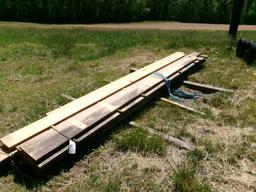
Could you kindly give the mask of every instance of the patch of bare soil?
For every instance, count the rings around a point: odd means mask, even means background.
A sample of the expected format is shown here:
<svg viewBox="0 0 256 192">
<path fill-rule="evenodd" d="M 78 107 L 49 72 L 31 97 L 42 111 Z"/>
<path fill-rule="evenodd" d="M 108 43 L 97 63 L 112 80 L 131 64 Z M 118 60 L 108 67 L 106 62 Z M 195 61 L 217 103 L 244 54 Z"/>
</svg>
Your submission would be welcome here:
<svg viewBox="0 0 256 192">
<path fill-rule="evenodd" d="M 225 24 L 212 24 L 194 23 L 190 23 L 170 22 L 142 22 L 138 23 L 132 23 L 112 24 L 100 24 L 84 25 L 85 27 L 92 28 L 111 29 L 148 29 L 167 30 L 209 30 L 213 31 L 218 30 L 225 30 L 225 31 L 229 29 L 229 25 Z M 239 30 L 256 30 L 256 26 L 254 25 L 240 25 Z"/>
</svg>

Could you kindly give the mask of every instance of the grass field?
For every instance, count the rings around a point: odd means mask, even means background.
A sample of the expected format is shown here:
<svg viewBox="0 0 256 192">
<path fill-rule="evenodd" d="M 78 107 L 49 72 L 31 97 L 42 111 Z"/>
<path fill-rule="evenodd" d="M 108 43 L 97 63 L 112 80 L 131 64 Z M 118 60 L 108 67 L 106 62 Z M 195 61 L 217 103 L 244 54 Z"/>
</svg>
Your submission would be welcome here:
<svg viewBox="0 0 256 192">
<path fill-rule="evenodd" d="M 241 60 L 235 57 L 235 43 L 230 40 L 226 32 L 182 31 L 97 31 L 81 29 L 49 29 L 41 27 L 15 27 L 4 26 L 0 27 L 0 137 L 20 128 L 44 116 L 49 111 L 70 101 L 60 97 L 61 92 L 75 97 L 79 97 L 128 73 L 131 67 L 141 67 L 179 50 L 188 53 L 195 51 L 200 52 L 209 56 L 204 68 L 197 73 L 190 76 L 191 80 L 223 87 L 235 90 L 234 94 L 216 94 L 190 104 L 207 113 L 206 117 L 197 115 L 159 101 L 155 101 L 136 114 L 133 119 L 141 124 L 183 139 L 197 146 L 195 150 L 189 152 L 166 143 L 161 138 L 151 135 L 142 128 L 133 128 L 125 124 L 119 126 L 93 146 L 78 157 L 65 160 L 51 170 L 45 178 L 34 178 L 16 166 L 7 173 L 0 175 L 0 191 L 173 191 L 256 191 L 256 136 L 255 131 L 256 115 L 256 69 L 255 65 L 248 66 Z M 238 35 L 256 40 L 255 32 L 245 31 Z"/>
</svg>

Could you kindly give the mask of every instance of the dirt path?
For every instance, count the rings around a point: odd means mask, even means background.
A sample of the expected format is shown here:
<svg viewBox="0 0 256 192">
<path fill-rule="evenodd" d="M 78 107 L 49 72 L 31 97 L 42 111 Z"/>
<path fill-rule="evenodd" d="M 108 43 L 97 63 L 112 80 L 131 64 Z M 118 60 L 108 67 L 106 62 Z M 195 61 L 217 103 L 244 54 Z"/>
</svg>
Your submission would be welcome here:
<svg viewBox="0 0 256 192">
<path fill-rule="evenodd" d="M 139 23 L 133 23 L 113 24 L 100 24 L 84 25 L 85 27 L 92 28 L 114 29 L 148 29 L 167 30 L 216 30 L 227 30 L 229 29 L 229 25 L 221 24 L 209 24 L 189 23 L 169 22 L 143 22 Z M 256 25 L 241 25 L 238 30 L 256 30 Z"/>
<path fill-rule="evenodd" d="M 15 22 L 0 22 L 0 27 L 6 26 L 21 27 L 27 26 L 32 27 L 38 27 L 61 28 L 77 28 L 98 29 L 109 29 L 113 30 L 132 29 L 144 29 L 165 30 L 209 30 L 213 31 L 218 30 L 218 31 L 225 30 L 225 31 L 229 29 L 229 25 L 223 24 L 207 24 L 191 23 L 169 22 L 147 22 L 129 23 L 113 24 L 115 23 L 101 24 L 92 24 L 88 25 L 84 24 L 77 24 L 73 25 L 67 24 L 62 25 L 50 24 L 52 25 L 44 24 L 23 23 Z M 256 25 L 240 25 L 238 30 L 251 30 L 256 31 Z"/>
</svg>

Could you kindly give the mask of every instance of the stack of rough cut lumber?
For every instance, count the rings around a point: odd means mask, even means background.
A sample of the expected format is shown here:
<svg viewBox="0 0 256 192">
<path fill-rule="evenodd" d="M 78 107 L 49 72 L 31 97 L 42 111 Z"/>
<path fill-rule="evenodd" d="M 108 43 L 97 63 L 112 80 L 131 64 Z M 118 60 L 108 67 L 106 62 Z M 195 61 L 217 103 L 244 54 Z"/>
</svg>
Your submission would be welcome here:
<svg viewBox="0 0 256 192">
<path fill-rule="evenodd" d="M 0 147 L 0 164 L 11 159 L 14 155 L 20 157 L 30 166 L 36 170 L 42 170 L 68 154 L 70 140 L 76 143 L 78 151 L 89 139 L 93 141 L 93 136 L 98 133 L 112 127 L 118 123 L 139 108 L 151 100 L 165 89 L 165 80 L 152 74 L 156 72 L 160 73 L 174 82 L 179 80 L 193 68 L 197 67 L 207 59 L 199 53 L 194 53 L 187 55 L 181 52 L 177 52 L 143 68 L 125 76 L 98 89 L 67 104 L 50 112 L 43 118 L 33 123 L 3 137 L 0 140 L 2 144 Z"/>
</svg>

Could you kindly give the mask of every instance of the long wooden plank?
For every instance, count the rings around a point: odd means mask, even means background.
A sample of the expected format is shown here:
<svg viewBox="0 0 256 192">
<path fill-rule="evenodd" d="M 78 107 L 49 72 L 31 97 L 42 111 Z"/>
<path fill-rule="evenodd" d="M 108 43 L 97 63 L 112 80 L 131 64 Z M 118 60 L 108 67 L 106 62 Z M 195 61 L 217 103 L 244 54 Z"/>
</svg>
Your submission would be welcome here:
<svg viewBox="0 0 256 192">
<path fill-rule="evenodd" d="M 157 85 L 163 81 L 163 79 L 152 76 L 148 76 L 141 80 L 142 81 L 137 82 L 130 86 L 121 90 L 110 97 L 107 98 L 93 106 L 83 111 L 69 119 L 68 119 L 53 128 L 58 132 L 68 138 L 72 138 L 78 134 L 84 129 L 86 129 L 94 125 L 99 124 L 98 122 L 115 112 L 123 106 L 127 104 L 130 100 L 134 100 L 146 91 L 150 91 L 151 88 Z M 160 70 L 162 74 L 168 77 L 176 73 L 184 67 L 191 63 L 192 60 L 188 60 L 184 58 Z M 63 142 L 53 139 L 55 142 L 55 149 L 50 148 L 40 152 L 40 158 L 36 158 L 34 157 L 33 153 L 38 153 L 32 151 L 26 150 L 27 146 L 33 145 L 30 140 L 26 142 L 19 147 L 28 154 L 32 153 L 31 157 L 36 161 L 40 160 L 40 159 L 48 154 L 53 150 L 57 149 Z M 40 137 L 40 142 L 42 146 L 46 141 L 45 137 Z M 34 150 L 38 150 L 35 147 Z M 128 109 L 125 109 L 124 112 Z M 34 137 L 32 140 L 35 140 Z"/>
<path fill-rule="evenodd" d="M 148 90 L 146 89 L 152 88 L 152 79 L 155 80 L 155 77 L 151 76 L 147 76 L 140 80 L 141 81 L 136 82 L 128 87 L 124 88 L 118 93 L 113 94 L 112 96 L 117 97 L 119 97 L 114 95 L 117 95 L 122 94 L 122 96 L 119 96 L 120 98 L 117 102 L 119 106 L 122 105 L 121 98 L 123 98 L 122 100 L 126 101 L 128 97 L 129 98 L 132 98 L 132 95 L 138 95 L 137 93 L 138 91 L 142 93 L 142 92 Z M 159 70 L 158 72 L 162 73 L 165 76 L 170 76 L 179 71 L 183 72 L 183 68 L 184 70 L 188 64 L 193 62 L 194 60 L 196 63 L 195 57 L 196 57 L 200 54 L 195 52 L 172 63 L 172 64 L 165 67 Z M 48 113 L 46 114 L 49 115 L 53 115 L 58 112 L 55 110 Z M 109 97 L 103 100 L 105 101 L 112 100 L 113 97 Z M 157 78 L 159 80 L 156 82 L 164 81 L 161 79 Z M 112 103 L 111 105 L 117 105 L 116 103 Z M 140 90 L 144 89 L 143 90 L 143 91 Z"/>
<path fill-rule="evenodd" d="M 163 133 L 153 129 L 149 127 L 146 127 L 142 126 L 139 124 L 133 121 L 129 122 L 130 125 L 136 127 L 142 128 L 147 130 L 149 133 L 160 136 L 162 138 L 168 142 L 174 143 L 174 144 L 178 146 L 186 149 L 191 150 L 195 149 L 195 146 L 192 145 L 179 139 Z"/>
<path fill-rule="evenodd" d="M 205 113 L 199 111 L 193 108 L 189 107 L 177 102 L 173 101 L 169 99 L 163 98 L 161 98 L 161 100 L 168 103 L 179 107 L 195 113 L 202 114 L 200 115 L 205 115 Z"/>
<path fill-rule="evenodd" d="M 38 164 L 38 168 L 40 169 L 44 169 L 48 167 L 49 165 L 53 163 L 60 158 L 68 154 L 68 146 L 66 146 L 61 149 L 60 149 L 55 153 L 47 158 L 43 160 L 43 161 Z M 96 128 L 101 128 L 105 126 L 108 127 L 112 121 L 113 119 L 117 118 L 120 114 L 121 113 L 116 113 L 114 114 L 109 118 L 104 121 L 95 127 Z M 91 129 L 92 133 L 96 134 L 96 131 Z"/>
<path fill-rule="evenodd" d="M 86 129 L 87 129 L 97 123 L 100 119 L 104 119 L 107 115 L 109 115 L 115 111 L 117 110 L 115 109 L 108 109 L 108 108 L 101 105 L 101 104 L 97 104 L 92 107 L 91 107 L 68 119 L 55 126 L 54 125 L 54 129 L 64 135 L 69 138 L 73 138 L 73 137 Z M 79 126 L 78 123 L 79 122 L 84 126 Z"/>
<path fill-rule="evenodd" d="M 43 156 L 40 154 L 46 154 L 45 150 L 46 152 L 50 151 L 54 149 L 60 145 L 60 142 L 63 146 L 63 144 L 68 143 L 69 140 L 65 137 L 53 129 L 50 129 L 24 143 L 19 146 L 19 151 L 22 147 L 22 150 L 36 161 L 40 160 Z M 56 146 L 56 141 L 58 141 L 57 144 Z"/>
<path fill-rule="evenodd" d="M 111 113 L 113 113 L 120 109 L 124 105 L 142 94 L 146 91 L 150 89 L 154 86 L 158 84 L 163 80 L 159 78 L 156 78 L 152 76 L 148 76 L 143 79 L 120 91 L 89 108 L 77 114 L 71 118 L 77 122 L 81 122 L 84 126 L 77 126 L 73 123 L 64 121 L 56 126 L 55 124 L 55 129 L 67 137 L 71 138 L 83 130 L 91 126 Z M 189 64 L 193 60 L 183 58 L 174 63 L 160 70 L 161 73 L 166 76 L 169 76 L 181 69 L 185 66 Z"/>
<path fill-rule="evenodd" d="M 153 99 L 153 98 L 161 93 L 162 93 L 163 90 L 165 90 L 165 82 L 162 82 L 157 86 L 151 90 L 149 90 L 146 94 L 142 94 L 145 95 L 140 97 L 139 98 L 130 104 L 125 107 L 126 113 L 122 113 L 119 115 L 123 115 L 122 118 L 124 118 L 134 111 L 138 110 L 136 109 L 140 107 L 141 107 L 146 103 Z M 101 129 L 101 124 L 92 129 L 88 132 L 81 136 L 77 139 L 76 140 L 78 143 L 83 141 L 87 139 L 86 138 L 94 134 L 99 130 Z M 182 75 L 177 73 L 178 74 L 175 74 L 171 77 L 169 79 L 175 82 L 179 80 L 181 80 L 177 77 L 182 77 Z M 195 63 L 192 63 L 190 64 L 184 68 L 184 69 L 188 70 L 192 68 L 193 68 Z M 126 112 L 129 111 L 129 113 Z M 202 61 L 204 61 L 203 59 Z"/>
<path fill-rule="evenodd" d="M 3 162 L 10 156 L 2 150 L 0 148 L 0 162 Z"/>
<path fill-rule="evenodd" d="M 216 86 L 209 85 L 198 83 L 193 82 L 189 81 L 183 81 L 182 84 L 190 88 L 204 92 L 208 93 L 221 92 L 233 93 L 233 90 L 223 88 L 219 87 L 214 87 Z"/>
<path fill-rule="evenodd" d="M 78 138 L 74 138 L 78 145 L 78 148 L 81 144 L 81 142 L 86 141 L 88 142 L 88 139 L 93 138 L 91 137 L 97 133 L 97 132 L 108 129 L 119 122 L 123 119 L 128 115 L 133 113 L 133 111 L 141 107 L 142 107 L 143 103 L 145 104 L 146 103 L 164 90 L 165 90 L 165 83 L 163 82 L 154 88 L 154 92 L 148 91 L 151 92 L 151 95 L 146 94 L 148 95 L 145 97 L 140 97 L 136 100 L 125 107 L 122 109 L 126 109 L 122 112 L 118 112 L 114 114 L 101 123 L 95 126 L 95 127 Z M 62 157 L 67 155 L 68 154 L 67 150 L 69 149 L 66 145 L 64 148 L 60 148 L 37 165 L 37 167 L 40 171 L 40 169 L 44 169 Z M 180 77 L 182 77 L 182 73 L 177 76 L 177 74 L 176 74 L 171 77 L 171 80 L 174 82 L 180 80 L 179 76 Z M 185 67 L 188 71 L 191 68 L 193 68 L 194 64 L 192 63 Z"/>
<path fill-rule="evenodd" d="M 155 87 L 153 92 L 151 89 L 147 94 L 145 94 L 146 97 L 143 96 L 134 101 L 125 107 L 126 112 L 120 113 L 116 113 L 109 118 L 98 125 L 94 127 L 94 128 L 87 132 L 83 135 L 77 138 L 73 140 L 76 141 L 79 147 L 85 141 L 89 142 L 88 141 L 88 139 L 92 138 L 94 135 L 103 130 L 109 129 L 117 124 L 135 111 L 150 101 L 156 96 L 160 94 L 164 89 L 165 91 L 165 82 L 162 82 L 162 83 Z M 68 151 L 68 147 L 63 147 L 65 148 L 61 149 L 57 152 L 39 164 L 38 167 L 40 169 L 45 169 L 62 157 L 67 155 L 68 154 L 67 149 Z M 176 74 L 170 78 L 172 79 L 170 80 L 178 80 L 178 75 L 180 78 L 180 75 Z M 194 64 L 193 63 L 189 65 L 185 68 L 188 70 L 191 68 L 193 68 Z"/>
<path fill-rule="evenodd" d="M 185 53 L 178 52 L 169 56 L 154 63 L 126 76 L 115 81 L 92 92 L 78 99 L 63 106 L 56 110 L 58 112 L 51 115 L 45 117 L 39 120 L 12 133 L 7 135 L 0 140 L 7 148 L 11 149 L 28 139 L 35 135 L 40 133 L 52 126 L 67 118 L 76 113 L 79 112 L 87 107 L 92 106 L 96 102 L 101 100 L 115 93 L 123 88 L 128 86 L 136 82 L 150 74 L 183 57 L 184 57 Z M 191 56 L 191 60 L 196 58 Z"/>
</svg>

